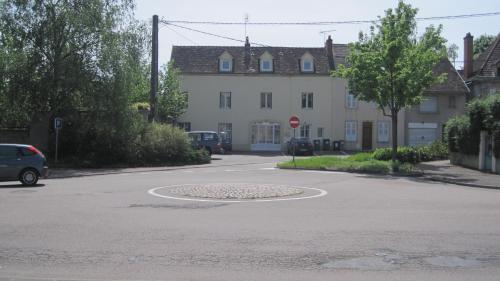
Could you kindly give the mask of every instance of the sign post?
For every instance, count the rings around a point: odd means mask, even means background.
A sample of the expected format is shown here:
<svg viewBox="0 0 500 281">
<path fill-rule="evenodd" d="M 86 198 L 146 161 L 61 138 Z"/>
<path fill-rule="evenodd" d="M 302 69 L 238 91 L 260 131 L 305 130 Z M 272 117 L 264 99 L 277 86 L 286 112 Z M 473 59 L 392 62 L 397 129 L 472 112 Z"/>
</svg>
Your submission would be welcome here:
<svg viewBox="0 0 500 281">
<path fill-rule="evenodd" d="M 295 115 L 294 115 L 290 117 L 289 122 L 290 125 L 293 129 L 293 140 L 296 141 L 295 139 L 296 135 L 296 129 L 300 124 L 300 119 Z M 294 167 L 296 168 L 295 157 L 295 143 L 292 143 L 292 151 Z"/>
<path fill-rule="evenodd" d="M 59 131 L 62 127 L 63 118 L 57 117 L 54 119 L 54 128 L 56 132 L 56 138 L 55 143 L 56 141 L 55 148 L 55 161 L 57 164 L 58 160 L 58 151 L 59 135 Z"/>
</svg>

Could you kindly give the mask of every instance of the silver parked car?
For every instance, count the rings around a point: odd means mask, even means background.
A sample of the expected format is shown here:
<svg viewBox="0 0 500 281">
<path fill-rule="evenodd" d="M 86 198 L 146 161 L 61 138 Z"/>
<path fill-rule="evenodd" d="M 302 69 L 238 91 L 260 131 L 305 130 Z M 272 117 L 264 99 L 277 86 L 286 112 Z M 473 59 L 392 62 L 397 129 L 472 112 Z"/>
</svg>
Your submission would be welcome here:
<svg viewBox="0 0 500 281">
<path fill-rule="evenodd" d="M 42 152 L 41 152 L 33 146 L 20 144 L 0 144 L 0 181 L 14 181 L 19 180 L 24 185 L 36 185 L 40 177 L 46 178 L 48 173 L 47 161 Z"/>
</svg>

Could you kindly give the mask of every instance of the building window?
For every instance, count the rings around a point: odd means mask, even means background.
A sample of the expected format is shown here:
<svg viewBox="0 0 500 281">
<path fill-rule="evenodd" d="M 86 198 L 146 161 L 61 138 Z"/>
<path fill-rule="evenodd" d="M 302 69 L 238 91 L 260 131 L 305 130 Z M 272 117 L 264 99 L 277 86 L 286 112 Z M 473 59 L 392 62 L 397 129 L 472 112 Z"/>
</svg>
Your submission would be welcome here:
<svg viewBox="0 0 500 281">
<path fill-rule="evenodd" d="M 313 93 L 302 93 L 301 100 L 302 109 L 312 109 L 313 107 Z"/>
<path fill-rule="evenodd" d="M 323 136 L 324 128 L 322 127 L 318 127 L 317 130 L 317 136 L 318 138 L 322 138 Z"/>
<path fill-rule="evenodd" d="M 357 121 L 346 121 L 345 130 L 345 140 L 350 142 L 354 142 L 357 141 Z"/>
<path fill-rule="evenodd" d="M 231 107 L 231 92 L 220 92 L 220 108 L 223 109 L 230 109 Z"/>
<path fill-rule="evenodd" d="M 420 104 L 420 112 L 429 113 L 436 113 L 438 109 L 437 101 L 437 97 L 435 96 L 426 96 L 428 97 L 424 97 L 424 98 Z"/>
<path fill-rule="evenodd" d="M 310 125 L 308 124 L 304 124 L 300 126 L 300 137 L 305 138 L 310 138 Z"/>
<path fill-rule="evenodd" d="M 456 96 L 449 96 L 449 108 L 456 108 Z"/>
<path fill-rule="evenodd" d="M 218 133 L 220 137 L 223 141 L 228 141 L 226 142 L 232 143 L 232 123 L 218 123 Z"/>
<path fill-rule="evenodd" d="M 261 93 L 260 98 L 260 108 L 272 109 L 272 93 Z"/>
<path fill-rule="evenodd" d="M 273 70 L 273 64 L 271 59 L 262 59 L 260 64 L 260 68 L 261 72 L 272 72 Z"/>
<path fill-rule="evenodd" d="M 190 132 L 191 130 L 191 123 L 189 122 L 178 122 L 177 125 L 178 128 L 182 129 L 187 132 Z"/>
<path fill-rule="evenodd" d="M 219 71 L 222 72 L 232 72 L 233 62 L 232 58 L 228 53 L 224 53 L 219 59 Z"/>
<path fill-rule="evenodd" d="M 314 68 L 313 61 L 312 59 L 303 59 L 302 62 L 302 72 L 313 72 Z"/>
<path fill-rule="evenodd" d="M 358 102 L 356 96 L 349 91 L 346 98 L 346 104 L 347 108 L 352 109 L 358 108 L 357 107 Z"/>
<path fill-rule="evenodd" d="M 378 124 L 378 135 L 377 133 L 378 138 L 378 142 L 388 142 L 389 140 L 389 124 L 391 124 L 387 121 L 379 121 Z"/>
</svg>

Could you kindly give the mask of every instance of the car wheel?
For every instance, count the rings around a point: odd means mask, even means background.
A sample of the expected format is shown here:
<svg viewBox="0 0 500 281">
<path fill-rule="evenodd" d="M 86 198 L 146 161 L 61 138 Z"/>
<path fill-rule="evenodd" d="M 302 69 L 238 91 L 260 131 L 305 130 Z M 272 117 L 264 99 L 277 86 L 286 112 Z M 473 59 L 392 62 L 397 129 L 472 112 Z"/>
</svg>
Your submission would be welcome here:
<svg viewBox="0 0 500 281">
<path fill-rule="evenodd" d="M 19 179 L 22 184 L 26 186 L 34 186 L 38 182 L 39 176 L 37 172 L 33 169 L 26 169 L 21 172 Z"/>
</svg>

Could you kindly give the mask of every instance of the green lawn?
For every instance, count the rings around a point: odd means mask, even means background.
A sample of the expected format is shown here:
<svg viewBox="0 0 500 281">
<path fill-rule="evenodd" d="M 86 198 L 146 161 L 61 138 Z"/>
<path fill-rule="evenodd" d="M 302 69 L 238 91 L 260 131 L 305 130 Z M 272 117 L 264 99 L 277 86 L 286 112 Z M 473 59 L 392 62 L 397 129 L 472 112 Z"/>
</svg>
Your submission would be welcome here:
<svg viewBox="0 0 500 281">
<path fill-rule="evenodd" d="M 295 164 L 291 161 L 278 163 L 278 168 L 293 168 L 310 169 L 333 170 L 360 172 L 372 173 L 387 174 L 391 172 L 392 162 L 390 161 L 383 161 L 372 159 L 372 153 L 359 153 L 348 157 L 326 156 L 320 156 L 296 159 Z M 411 172 L 414 167 L 410 164 L 403 164 L 399 166 L 400 172 Z"/>
</svg>

